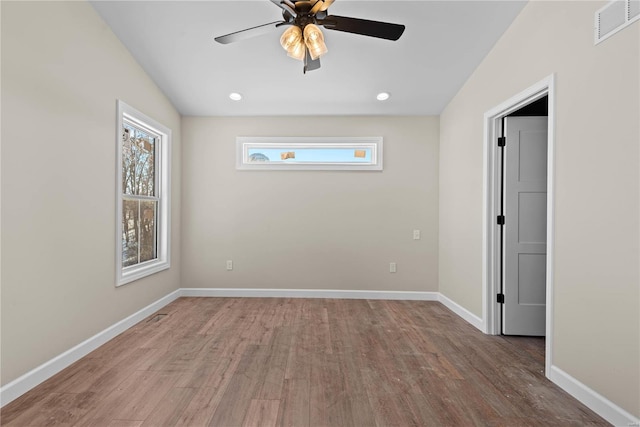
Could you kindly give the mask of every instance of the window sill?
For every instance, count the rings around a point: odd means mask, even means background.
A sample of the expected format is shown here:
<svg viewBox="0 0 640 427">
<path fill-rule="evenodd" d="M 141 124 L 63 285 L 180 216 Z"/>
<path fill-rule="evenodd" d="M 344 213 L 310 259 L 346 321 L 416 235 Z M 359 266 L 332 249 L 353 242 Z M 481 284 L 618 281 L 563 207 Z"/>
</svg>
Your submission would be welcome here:
<svg viewBox="0 0 640 427">
<path fill-rule="evenodd" d="M 117 279 L 116 287 L 124 285 L 170 268 L 170 261 L 155 261 L 129 268 L 122 271 L 121 276 Z"/>
</svg>

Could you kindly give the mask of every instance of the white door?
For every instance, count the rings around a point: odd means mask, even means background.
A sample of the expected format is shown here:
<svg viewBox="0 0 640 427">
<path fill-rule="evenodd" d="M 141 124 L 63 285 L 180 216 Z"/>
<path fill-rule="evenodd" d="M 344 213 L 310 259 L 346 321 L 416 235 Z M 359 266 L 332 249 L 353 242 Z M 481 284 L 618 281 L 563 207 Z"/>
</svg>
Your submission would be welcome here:
<svg viewBox="0 0 640 427">
<path fill-rule="evenodd" d="M 547 195 L 546 181 L 547 171 L 547 117 L 506 117 L 505 122 L 505 132 L 506 140 L 504 164 L 504 216 L 503 243 L 504 247 L 503 282 L 504 301 L 502 314 L 503 334 L 514 335 L 545 336 L 546 288 L 546 217 Z"/>
</svg>

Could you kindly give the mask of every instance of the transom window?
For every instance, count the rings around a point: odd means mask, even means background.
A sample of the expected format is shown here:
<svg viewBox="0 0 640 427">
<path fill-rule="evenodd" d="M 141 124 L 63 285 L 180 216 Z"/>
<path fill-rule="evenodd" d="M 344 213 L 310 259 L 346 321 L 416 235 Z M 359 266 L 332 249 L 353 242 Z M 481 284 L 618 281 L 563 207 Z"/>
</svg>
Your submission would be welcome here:
<svg viewBox="0 0 640 427">
<path fill-rule="evenodd" d="M 170 130 L 119 100 L 118 105 L 118 182 L 117 263 L 117 285 L 121 285 L 165 269 L 169 267 L 169 172 Z"/>
<path fill-rule="evenodd" d="M 313 169 L 318 170 L 382 170 L 382 137 L 238 137 L 236 141 L 237 157 L 237 169 L 264 169 L 295 170 Z"/>
</svg>

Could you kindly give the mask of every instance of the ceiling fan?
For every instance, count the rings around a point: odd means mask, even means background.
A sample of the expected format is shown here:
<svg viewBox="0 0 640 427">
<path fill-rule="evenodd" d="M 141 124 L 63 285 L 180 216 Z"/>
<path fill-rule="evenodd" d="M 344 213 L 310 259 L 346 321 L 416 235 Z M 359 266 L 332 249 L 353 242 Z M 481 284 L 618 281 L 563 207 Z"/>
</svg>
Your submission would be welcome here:
<svg viewBox="0 0 640 427">
<path fill-rule="evenodd" d="M 266 33 L 284 26 L 288 26 L 280 38 L 280 43 L 290 57 L 304 61 L 303 73 L 320 68 L 320 57 L 328 51 L 324 41 L 324 37 L 318 26 L 328 29 L 390 40 L 398 40 L 404 31 L 405 25 L 332 15 L 328 15 L 328 8 L 336 0 L 272 0 L 270 1 L 282 9 L 283 20 L 277 21 L 216 37 L 215 41 L 224 44 L 232 43 Z"/>
</svg>

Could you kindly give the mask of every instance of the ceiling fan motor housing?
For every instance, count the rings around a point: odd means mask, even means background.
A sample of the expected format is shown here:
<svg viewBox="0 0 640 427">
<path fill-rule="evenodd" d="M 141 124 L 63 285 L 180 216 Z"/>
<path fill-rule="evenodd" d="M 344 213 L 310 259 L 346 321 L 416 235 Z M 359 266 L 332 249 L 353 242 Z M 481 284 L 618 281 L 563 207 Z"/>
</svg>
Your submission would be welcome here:
<svg viewBox="0 0 640 427">
<path fill-rule="evenodd" d="M 317 24 L 317 21 L 326 18 L 327 14 L 327 10 L 314 13 L 311 12 L 312 6 L 311 2 L 302 0 L 304 1 L 298 1 L 294 3 L 296 15 L 295 17 L 289 10 L 285 9 L 282 10 L 283 19 L 287 22 L 298 26 L 302 29 L 308 24 Z"/>
</svg>

